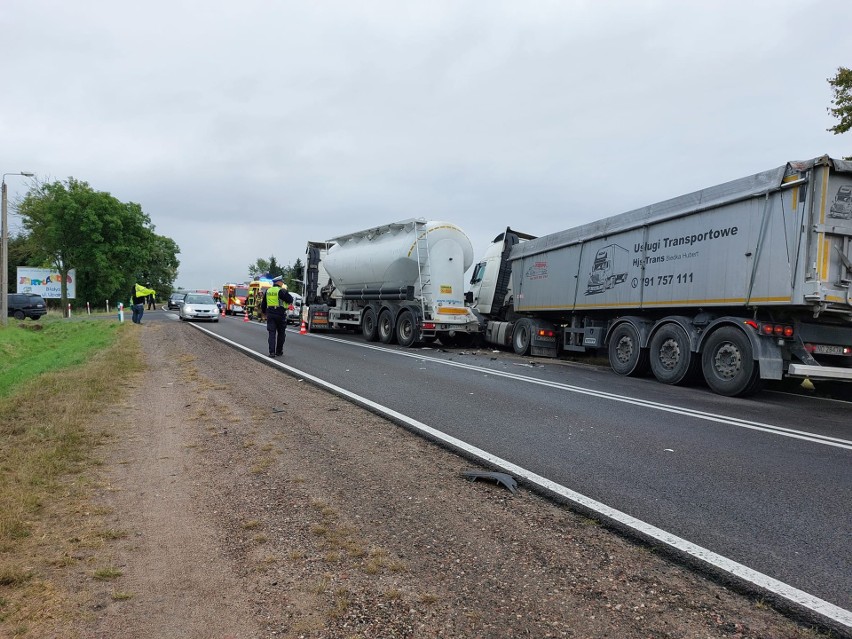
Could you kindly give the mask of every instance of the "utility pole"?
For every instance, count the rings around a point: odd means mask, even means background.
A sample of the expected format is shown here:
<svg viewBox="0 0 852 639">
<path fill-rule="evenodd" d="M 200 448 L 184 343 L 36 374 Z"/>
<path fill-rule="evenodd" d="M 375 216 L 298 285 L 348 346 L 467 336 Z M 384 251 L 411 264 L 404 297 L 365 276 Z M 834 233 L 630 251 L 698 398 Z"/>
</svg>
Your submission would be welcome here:
<svg viewBox="0 0 852 639">
<path fill-rule="evenodd" d="M 7 186 L 5 182 L 5 176 L 19 175 L 26 177 L 31 177 L 35 174 L 31 172 L 4 173 L 2 176 L 2 185 L 0 185 L 0 199 L 2 199 L 2 209 L 0 213 L 2 217 L 2 224 L 0 224 L 0 234 L 3 236 L 0 239 L 0 264 L 2 264 L 0 271 L 2 286 L 0 293 L 2 293 L 2 300 L 0 300 L 0 324 L 5 328 L 8 324 L 8 296 L 10 292 L 8 284 L 8 234 L 7 211 Z"/>
</svg>

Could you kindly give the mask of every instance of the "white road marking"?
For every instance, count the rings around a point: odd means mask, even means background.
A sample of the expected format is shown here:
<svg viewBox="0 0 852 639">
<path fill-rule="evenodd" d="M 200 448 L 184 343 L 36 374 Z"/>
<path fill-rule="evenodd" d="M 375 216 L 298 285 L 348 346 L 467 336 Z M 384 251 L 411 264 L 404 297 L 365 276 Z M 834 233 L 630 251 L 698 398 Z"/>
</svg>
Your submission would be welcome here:
<svg viewBox="0 0 852 639">
<path fill-rule="evenodd" d="M 768 433 L 848 450 L 852 450 L 852 441 L 768 424 L 651 401 L 572 385 L 538 379 L 521 374 L 504 371 L 427 356 L 416 352 L 406 352 L 368 344 L 361 344 L 329 336 L 313 334 L 313 337 L 334 341 L 352 346 L 373 349 L 400 356 L 408 357 L 441 365 L 466 369 L 538 385 L 546 386 L 566 391 L 634 405 L 656 410 L 678 414 L 695 418 Z"/>
</svg>

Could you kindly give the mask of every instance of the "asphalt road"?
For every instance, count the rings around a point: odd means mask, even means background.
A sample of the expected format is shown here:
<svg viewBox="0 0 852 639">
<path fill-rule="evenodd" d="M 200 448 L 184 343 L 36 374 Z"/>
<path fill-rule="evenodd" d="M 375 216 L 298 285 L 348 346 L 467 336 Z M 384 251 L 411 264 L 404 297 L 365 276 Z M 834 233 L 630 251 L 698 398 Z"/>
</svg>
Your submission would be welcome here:
<svg viewBox="0 0 852 639">
<path fill-rule="evenodd" d="M 526 469 L 844 609 L 852 611 L 852 425 L 850 403 L 770 392 L 748 399 L 723 398 L 700 387 L 669 387 L 648 379 L 623 378 L 601 367 L 530 358 L 483 350 L 410 349 L 366 343 L 358 336 L 331 334 L 299 335 L 296 327 L 289 332 L 282 362 L 391 408 Z M 262 353 L 266 353 L 266 326 L 229 317 L 203 328 Z M 176 319 L 176 313 L 145 313 L 148 320 Z"/>
</svg>

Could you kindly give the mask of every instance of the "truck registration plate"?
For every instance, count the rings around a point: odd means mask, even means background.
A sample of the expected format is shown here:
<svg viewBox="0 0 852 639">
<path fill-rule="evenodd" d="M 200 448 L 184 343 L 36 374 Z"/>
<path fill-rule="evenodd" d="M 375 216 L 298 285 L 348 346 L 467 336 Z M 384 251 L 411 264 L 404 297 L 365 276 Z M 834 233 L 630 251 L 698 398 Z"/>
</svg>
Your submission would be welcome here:
<svg viewBox="0 0 852 639">
<path fill-rule="evenodd" d="M 844 354 L 844 347 L 840 346 L 832 345 L 815 345 L 814 352 L 817 354 L 842 355 Z"/>
</svg>

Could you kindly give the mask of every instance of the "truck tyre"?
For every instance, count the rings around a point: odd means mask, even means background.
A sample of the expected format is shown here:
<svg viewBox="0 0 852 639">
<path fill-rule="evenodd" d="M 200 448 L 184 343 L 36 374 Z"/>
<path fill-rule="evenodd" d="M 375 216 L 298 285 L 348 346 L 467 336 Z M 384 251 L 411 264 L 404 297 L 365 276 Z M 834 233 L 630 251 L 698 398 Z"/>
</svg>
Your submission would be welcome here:
<svg viewBox="0 0 852 639">
<path fill-rule="evenodd" d="M 408 309 L 402 311 L 397 319 L 396 328 L 396 335 L 398 344 L 403 347 L 410 347 L 415 343 L 417 335 L 417 328 L 414 314 Z"/>
<path fill-rule="evenodd" d="M 379 340 L 384 344 L 390 344 L 394 342 L 395 336 L 395 324 L 392 312 L 388 309 L 383 309 L 378 316 L 378 330 Z"/>
<path fill-rule="evenodd" d="M 15 310 L 13 314 L 14 319 L 21 321 L 23 321 L 26 317 L 23 311 L 19 310 Z"/>
<path fill-rule="evenodd" d="M 531 339 L 532 327 L 530 320 L 526 318 L 522 318 L 515 323 L 512 336 L 512 344 L 514 352 L 519 355 L 527 355 L 529 351 Z"/>
<path fill-rule="evenodd" d="M 628 323 L 622 323 L 615 328 L 610 338 L 608 348 L 608 356 L 610 365 L 613 371 L 621 375 L 630 376 L 638 376 L 647 372 L 648 364 L 648 351 L 640 348 L 640 340 L 639 335 L 634 326 Z"/>
<path fill-rule="evenodd" d="M 370 342 L 374 342 L 378 340 L 377 320 L 375 312 L 373 309 L 368 307 L 364 310 L 362 318 L 362 334 L 366 341 Z"/>
<path fill-rule="evenodd" d="M 657 380 L 666 384 L 677 385 L 686 383 L 694 378 L 699 361 L 697 354 L 691 352 L 689 338 L 685 330 L 677 324 L 671 323 L 663 326 L 657 331 L 651 341 L 649 349 L 650 368 Z"/>
<path fill-rule="evenodd" d="M 708 338 L 701 357 L 703 375 L 709 387 L 717 394 L 732 397 L 749 395 L 758 391 L 762 385 L 759 373 L 759 366 L 753 357 L 753 350 L 749 339 L 740 329 L 730 326 L 726 326 L 719 329 Z"/>
</svg>

